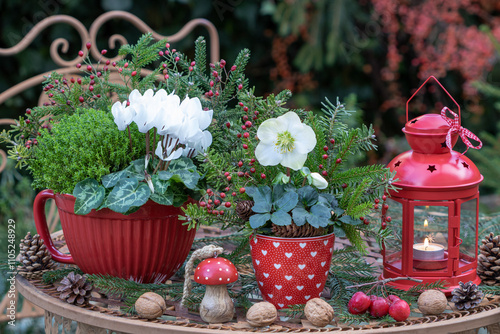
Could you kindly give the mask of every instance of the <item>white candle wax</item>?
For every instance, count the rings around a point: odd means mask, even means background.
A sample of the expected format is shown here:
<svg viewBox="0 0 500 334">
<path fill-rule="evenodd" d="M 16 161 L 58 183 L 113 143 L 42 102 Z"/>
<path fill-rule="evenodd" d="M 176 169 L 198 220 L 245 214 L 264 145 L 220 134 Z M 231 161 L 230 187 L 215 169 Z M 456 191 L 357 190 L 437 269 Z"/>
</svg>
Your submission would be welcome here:
<svg viewBox="0 0 500 334">
<path fill-rule="evenodd" d="M 440 260 L 444 259 L 444 246 L 437 244 L 429 243 L 427 237 L 423 243 L 418 243 L 413 245 L 413 258 L 417 260 Z"/>
</svg>

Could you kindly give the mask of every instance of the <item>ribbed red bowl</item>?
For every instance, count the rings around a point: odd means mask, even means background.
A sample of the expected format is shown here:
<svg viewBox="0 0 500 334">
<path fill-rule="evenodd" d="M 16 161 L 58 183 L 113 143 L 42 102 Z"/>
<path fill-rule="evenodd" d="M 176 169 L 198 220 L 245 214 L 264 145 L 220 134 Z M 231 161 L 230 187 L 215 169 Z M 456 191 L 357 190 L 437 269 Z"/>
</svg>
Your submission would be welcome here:
<svg viewBox="0 0 500 334">
<path fill-rule="evenodd" d="M 73 210 L 75 201 L 74 197 L 70 195 L 54 194 L 51 190 L 45 190 L 37 195 L 34 205 L 34 212 L 37 229 L 55 260 L 64 263 L 74 263 L 83 271 L 90 274 L 106 274 L 145 283 L 154 283 L 164 282 L 174 274 L 181 266 L 189 252 L 196 233 L 196 229 L 187 230 L 187 226 L 183 226 L 178 217 L 182 212 L 181 208 L 161 205 L 150 200 L 136 212 L 129 215 L 120 214 L 107 209 L 92 212 L 86 215 L 76 215 Z M 48 198 L 54 198 L 58 209 L 63 231 L 70 255 L 61 254 L 53 245 L 47 225 L 44 211 L 45 203 Z"/>
</svg>

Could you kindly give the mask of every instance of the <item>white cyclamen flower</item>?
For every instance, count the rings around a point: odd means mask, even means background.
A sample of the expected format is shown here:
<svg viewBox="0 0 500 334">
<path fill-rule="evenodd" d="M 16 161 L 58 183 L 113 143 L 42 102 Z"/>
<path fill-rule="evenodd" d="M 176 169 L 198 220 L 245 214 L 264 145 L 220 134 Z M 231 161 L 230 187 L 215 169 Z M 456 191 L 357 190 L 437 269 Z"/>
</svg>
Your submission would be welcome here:
<svg viewBox="0 0 500 334">
<path fill-rule="evenodd" d="M 179 143 L 178 139 L 172 136 L 166 136 L 163 141 L 159 141 L 156 148 L 155 153 L 161 160 L 166 161 L 174 160 L 179 158 L 183 154 L 184 149 L 180 147 L 175 148 Z"/>
<path fill-rule="evenodd" d="M 314 172 L 310 174 L 311 178 L 311 184 L 317 188 L 318 189 L 323 189 L 327 188 L 328 184 L 328 182 L 318 173 Z"/>
<path fill-rule="evenodd" d="M 137 124 L 139 132 L 145 133 L 149 131 L 154 125 L 159 109 L 153 96 L 153 90 L 149 88 L 142 96 L 138 90 L 133 90 L 129 96 L 130 108 L 134 109 L 136 114 L 132 120 Z"/>
<path fill-rule="evenodd" d="M 127 106 L 127 101 L 122 102 L 117 101 L 113 105 L 111 109 L 112 114 L 114 117 L 114 121 L 120 131 L 124 131 L 132 121 L 135 115 L 135 111 L 131 108 Z"/>
<path fill-rule="evenodd" d="M 260 141 L 255 151 L 255 155 L 260 164 L 267 166 L 273 166 L 279 164 L 294 170 L 300 170 L 307 159 L 307 154 L 314 149 L 316 142 L 315 134 L 311 127 L 305 124 L 301 123 L 299 116 L 294 112 L 289 112 L 281 116 L 264 121 L 258 128 L 257 135 Z"/>
</svg>

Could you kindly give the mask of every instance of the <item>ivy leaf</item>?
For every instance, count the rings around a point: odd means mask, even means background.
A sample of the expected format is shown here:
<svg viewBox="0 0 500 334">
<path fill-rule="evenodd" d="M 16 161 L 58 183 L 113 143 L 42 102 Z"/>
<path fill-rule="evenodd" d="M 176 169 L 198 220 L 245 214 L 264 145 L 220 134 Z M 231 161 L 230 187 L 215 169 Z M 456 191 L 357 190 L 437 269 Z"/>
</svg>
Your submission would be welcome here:
<svg viewBox="0 0 500 334">
<path fill-rule="evenodd" d="M 128 178 L 127 179 L 123 179 L 116 185 L 108 196 L 106 203 L 107 207 L 116 212 L 123 213 L 127 212 L 131 207 L 135 206 L 139 207 L 146 203 L 152 193 L 146 183 L 142 183 L 139 185 L 139 183 L 136 179 Z"/>
<path fill-rule="evenodd" d="M 292 214 L 294 222 L 297 226 L 301 226 L 305 224 L 306 222 L 306 217 L 309 213 L 308 212 L 305 208 L 301 207 L 297 207 L 292 210 Z"/>
<path fill-rule="evenodd" d="M 290 225 L 291 223 L 291 217 L 286 210 L 279 210 L 271 214 L 271 221 L 275 224 L 281 226 Z"/>
<path fill-rule="evenodd" d="M 195 189 L 200 178 L 195 166 L 191 160 L 187 158 L 180 158 L 171 162 L 167 170 L 165 171 L 161 171 L 157 174 L 160 179 L 165 181 L 170 180 L 176 182 L 183 183 L 187 188 L 191 189 Z"/>
<path fill-rule="evenodd" d="M 75 214 L 84 215 L 90 213 L 92 209 L 96 209 L 100 206 L 104 199 L 105 195 L 105 189 L 94 179 L 88 178 L 76 184 L 76 185 L 73 191 L 73 195 L 76 199 L 74 208 Z"/>
<path fill-rule="evenodd" d="M 153 194 L 151 194 L 150 199 L 159 204 L 164 205 L 173 205 L 174 201 L 174 195 L 172 194 L 160 194 L 155 191 L 155 193 Z M 156 191 L 156 187 L 155 185 L 155 189 Z"/>
<path fill-rule="evenodd" d="M 274 205 L 277 210 L 282 211 L 286 213 L 292 210 L 297 205 L 298 201 L 298 195 L 297 193 L 292 191 L 287 191 L 289 192 L 286 192 L 279 198 L 274 202 Z"/>
<path fill-rule="evenodd" d="M 153 184 L 155 192 L 155 194 L 162 195 L 166 192 L 170 184 L 170 181 L 160 180 L 158 176 L 156 174 L 151 177 L 151 180 Z M 163 203 L 158 203 L 161 204 Z"/>
<path fill-rule="evenodd" d="M 270 219 L 270 215 L 269 213 L 266 213 L 262 214 L 255 214 L 251 216 L 249 220 L 250 226 L 254 229 L 256 229 L 266 224 L 266 222 Z"/>
<path fill-rule="evenodd" d="M 127 177 L 128 175 L 127 170 L 123 170 L 118 172 L 113 173 L 103 176 L 101 180 L 102 184 L 105 188 L 110 188 L 114 186 L 122 179 Z"/>
</svg>

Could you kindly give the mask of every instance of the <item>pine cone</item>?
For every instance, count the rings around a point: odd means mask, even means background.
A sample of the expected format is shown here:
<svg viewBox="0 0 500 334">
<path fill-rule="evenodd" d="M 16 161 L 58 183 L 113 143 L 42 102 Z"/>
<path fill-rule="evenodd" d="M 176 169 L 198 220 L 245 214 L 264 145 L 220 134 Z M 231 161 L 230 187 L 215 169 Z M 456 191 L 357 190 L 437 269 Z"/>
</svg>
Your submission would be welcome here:
<svg viewBox="0 0 500 334">
<path fill-rule="evenodd" d="M 276 237 L 296 238 L 307 237 L 311 237 L 323 235 L 325 231 L 323 227 L 316 228 L 307 223 L 301 226 L 297 226 L 293 221 L 291 225 L 280 226 L 278 225 L 272 224 L 272 231 Z"/>
<path fill-rule="evenodd" d="M 487 285 L 496 286 L 500 286 L 500 235 L 494 236 L 493 231 L 486 238 L 482 240 L 482 244 L 479 248 L 480 250 L 480 254 L 478 258 L 478 263 L 477 272 L 483 283 Z"/>
<path fill-rule="evenodd" d="M 256 213 L 252 211 L 253 204 L 254 206 L 254 201 L 248 200 L 244 200 L 246 201 L 241 201 L 237 203 L 235 211 L 240 218 L 245 221 L 249 221 L 250 217 Z"/>
<path fill-rule="evenodd" d="M 452 296 L 451 302 L 455 302 L 455 307 L 459 310 L 467 310 L 474 307 L 478 306 L 481 301 L 483 297 L 483 293 L 478 289 L 478 286 L 471 281 L 467 282 L 468 283 L 459 282 L 459 288 L 455 288 L 452 292 Z"/>
<path fill-rule="evenodd" d="M 61 292 L 59 298 L 65 300 L 68 304 L 83 305 L 87 305 L 90 299 L 91 293 L 93 288 L 91 284 L 86 281 L 86 277 L 81 275 L 70 272 L 67 276 L 63 278 L 60 283 L 63 284 L 56 289 Z"/>
<path fill-rule="evenodd" d="M 31 277 L 34 273 L 50 269 L 56 266 L 56 263 L 52 260 L 51 256 L 44 243 L 43 239 L 37 234 L 33 236 L 28 232 L 24 239 L 21 240 L 20 247 L 20 259 L 21 265 L 17 268 L 20 275 L 27 277 L 27 275 Z"/>
</svg>

